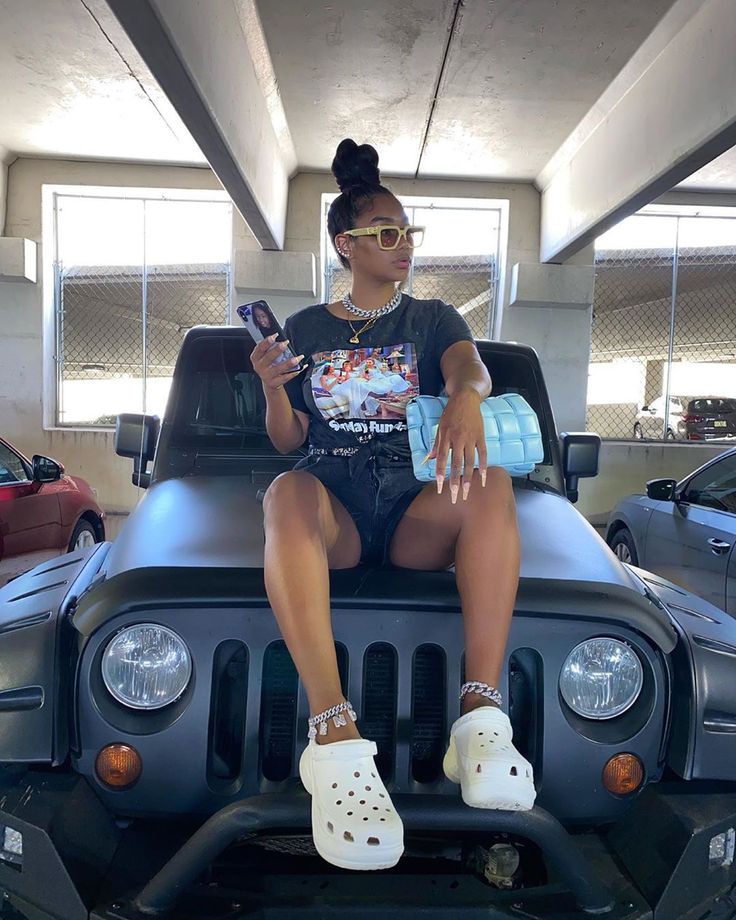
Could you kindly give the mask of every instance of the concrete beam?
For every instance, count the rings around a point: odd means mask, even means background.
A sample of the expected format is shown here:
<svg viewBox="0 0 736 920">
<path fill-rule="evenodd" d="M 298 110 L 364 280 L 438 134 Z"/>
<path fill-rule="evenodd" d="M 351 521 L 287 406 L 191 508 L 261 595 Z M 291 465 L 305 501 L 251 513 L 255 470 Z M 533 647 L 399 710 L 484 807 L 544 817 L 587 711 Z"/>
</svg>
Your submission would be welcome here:
<svg viewBox="0 0 736 920">
<path fill-rule="evenodd" d="M 542 307 L 570 309 L 589 309 L 593 301 L 594 269 L 589 265 L 548 265 L 537 263 L 517 263 L 512 268 L 511 286 L 509 302 L 509 307 Z"/>
<path fill-rule="evenodd" d="M 702 0 L 691 17 L 607 113 L 553 176 L 542 192 L 541 261 L 560 262 L 614 224 L 670 188 L 736 143 L 736 53 L 736 19 L 733 0 Z"/>
<path fill-rule="evenodd" d="M 229 2 L 214 5 L 176 0 L 108 0 L 108 4 L 190 132 L 263 249 L 281 249 L 284 241 L 289 172 L 294 168 L 294 163 L 285 163 L 235 6 Z"/>
<path fill-rule="evenodd" d="M 316 261 L 313 252 L 262 252 L 242 250 L 236 250 L 233 267 L 234 287 L 240 291 L 256 293 L 266 298 L 271 294 L 289 294 L 313 297 L 316 293 Z"/>
<path fill-rule="evenodd" d="M 37 246 L 34 241 L 22 238 L 0 237 L 0 282 L 28 282 L 35 283 L 37 279 Z"/>
</svg>

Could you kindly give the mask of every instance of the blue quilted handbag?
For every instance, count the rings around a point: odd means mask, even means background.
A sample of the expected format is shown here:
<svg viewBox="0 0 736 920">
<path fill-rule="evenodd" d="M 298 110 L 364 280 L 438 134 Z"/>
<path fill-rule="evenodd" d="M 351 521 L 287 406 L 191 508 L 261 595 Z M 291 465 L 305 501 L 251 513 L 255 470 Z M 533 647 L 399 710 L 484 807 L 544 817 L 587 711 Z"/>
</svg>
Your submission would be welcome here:
<svg viewBox="0 0 736 920">
<path fill-rule="evenodd" d="M 512 393 L 496 396 L 491 396 L 480 402 L 484 426 L 488 466 L 501 466 L 511 475 L 524 475 L 530 473 L 536 464 L 543 460 L 544 454 L 541 433 L 537 415 L 525 399 L 519 394 Z M 436 477 L 436 462 L 434 458 L 423 464 L 424 459 L 434 443 L 440 418 L 449 398 L 419 395 L 407 403 L 407 415 L 408 435 L 415 477 L 421 481 L 433 481 Z M 450 477 L 449 458 L 445 477 Z M 476 467 L 479 462 L 476 454 Z"/>
</svg>

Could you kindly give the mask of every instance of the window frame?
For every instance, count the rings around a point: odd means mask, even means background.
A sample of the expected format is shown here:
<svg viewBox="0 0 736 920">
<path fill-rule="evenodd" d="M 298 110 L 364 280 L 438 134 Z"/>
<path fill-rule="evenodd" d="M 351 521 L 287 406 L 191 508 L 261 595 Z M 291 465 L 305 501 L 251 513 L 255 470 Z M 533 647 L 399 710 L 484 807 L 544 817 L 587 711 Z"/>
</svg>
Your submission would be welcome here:
<svg viewBox="0 0 736 920">
<path fill-rule="evenodd" d="M 719 478 L 717 473 L 714 477 L 713 472 L 725 464 L 733 464 L 733 473 L 727 475 L 732 475 L 734 480 L 734 488 L 736 492 L 736 452 L 724 457 L 719 457 L 706 467 L 690 477 L 684 485 L 680 493 L 681 501 L 693 506 L 730 515 L 736 518 L 736 513 L 724 507 L 720 508 L 700 502 L 691 497 L 691 489 L 695 483 L 703 477 L 709 477 L 706 488 L 698 490 L 698 494 L 702 494 L 715 481 Z"/>
<path fill-rule="evenodd" d="M 732 205 L 688 204 L 664 201 L 648 204 L 615 224 L 594 240 L 594 264 L 597 273 L 599 267 L 598 250 L 614 252 L 620 249 L 626 251 L 626 247 L 612 246 L 608 248 L 599 242 L 609 234 L 614 233 L 619 225 L 629 218 L 641 217 L 648 218 L 671 218 L 676 222 L 673 237 L 673 271 L 676 279 L 681 257 L 691 248 L 680 242 L 680 221 L 696 219 L 712 220 L 725 219 L 736 222 L 736 207 Z M 671 377 L 673 365 L 677 365 L 677 359 L 672 357 L 677 347 L 675 328 L 679 298 L 684 297 L 674 280 L 668 295 L 671 302 L 667 349 L 669 355 L 664 361 L 666 372 L 663 397 L 679 398 L 687 412 L 687 404 L 692 397 L 688 395 L 673 396 L 671 392 Z M 638 442 L 636 435 L 631 432 L 627 435 L 603 435 L 601 440 L 629 444 Z M 648 443 L 666 443 L 666 429 L 671 426 L 672 415 L 668 412 L 663 419 L 662 433 L 661 437 L 645 437 Z M 590 351 L 588 362 L 588 377 L 594 365 L 610 363 L 593 360 L 599 353 L 593 352 L 594 333 L 591 328 Z M 708 441 L 687 440 L 683 442 L 690 448 L 698 449 L 710 445 Z M 589 411 L 591 406 L 605 406 L 606 403 L 588 402 L 586 397 L 586 430 L 590 430 Z M 595 318 L 596 301 L 594 293 L 593 309 Z M 736 394 L 729 398 L 736 401 Z M 642 247 L 642 251 L 646 251 L 648 247 Z"/>
<path fill-rule="evenodd" d="M 19 464 L 25 475 L 25 479 L 17 479 L 11 482 L 0 483 L 0 488 L 10 486 L 12 487 L 32 482 L 32 471 L 29 476 L 29 469 L 23 457 L 12 447 L 5 441 L 0 440 L 0 452 L 4 448 L 13 456 L 17 459 Z M 1 460 L 0 464 L 4 465 Z"/>
<path fill-rule="evenodd" d="M 488 339 L 498 339 L 505 300 L 510 200 L 505 199 L 441 196 L 421 196 L 396 194 L 405 209 L 499 211 L 499 224 L 497 256 L 497 276 L 494 280 L 495 291 L 489 314 L 486 335 Z M 327 229 L 327 214 L 331 203 L 339 196 L 339 192 L 321 194 L 320 223 L 320 294 L 322 303 L 328 302 L 329 282 L 330 276 L 329 267 L 331 260 L 332 245 Z M 412 275 L 408 279 L 410 285 Z"/>
<path fill-rule="evenodd" d="M 94 185 L 42 183 L 42 344 L 43 348 L 42 385 L 42 426 L 44 431 L 78 431 L 111 432 L 115 426 L 100 425 L 60 424 L 59 419 L 59 389 L 57 351 L 57 314 L 58 294 L 55 269 L 58 246 L 58 228 L 56 202 L 59 196 L 74 196 L 116 199 L 142 199 L 160 201 L 222 202 L 232 204 L 230 196 L 222 189 L 140 186 Z M 226 324 L 232 324 L 234 296 L 234 273 L 232 269 L 234 254 L 234 233 L 231 225 L 230 269 L 228 283 L 228 301 Z"/>
</svg>

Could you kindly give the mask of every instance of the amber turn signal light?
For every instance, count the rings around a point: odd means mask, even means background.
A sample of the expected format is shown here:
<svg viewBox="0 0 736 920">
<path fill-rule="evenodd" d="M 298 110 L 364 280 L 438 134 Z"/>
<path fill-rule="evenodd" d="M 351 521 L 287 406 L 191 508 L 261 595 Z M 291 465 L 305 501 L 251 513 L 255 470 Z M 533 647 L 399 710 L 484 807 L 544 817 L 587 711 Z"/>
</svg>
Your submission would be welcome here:
<svg viewBox="0 0 736 920">
<path fill-rule="evenodd" d="M 617 795 L 628 795 L 638 790 L 642 785 L 644 778 L 644 771 L 641 761 L 635 755 L 628 753 L 619 753 L 608 760 L 603 771 L 603 785 L 610 792 Z"/>
<path fill-rule="evenodd" d="M 96 757 L 95 768 L 98 778 L 107 786 L 114 789 L 123 789 L 129 787 L 137 781 L 142 771 L 142 762 L 139 753 L 131 746 L 120 743 L 114 743 L 102 748 Z"/>
</svg>

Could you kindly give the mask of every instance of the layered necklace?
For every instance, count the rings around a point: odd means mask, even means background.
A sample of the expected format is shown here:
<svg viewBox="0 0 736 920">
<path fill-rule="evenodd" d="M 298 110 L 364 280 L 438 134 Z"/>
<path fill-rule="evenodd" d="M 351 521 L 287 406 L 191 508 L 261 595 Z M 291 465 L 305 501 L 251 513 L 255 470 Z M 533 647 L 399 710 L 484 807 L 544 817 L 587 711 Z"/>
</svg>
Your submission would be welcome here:
<svg viewBox="0 0 736 920">
<path fill-rule="evenodd" d="M 358 331 L 351 320 L 347 320 L 354 335 L 348 340 L 352 344 L 359 344 L 359 336 L 369 329 L 382 317 L 390 313 L 398 307 L 402 298 L 402 293 L 400 289 L 397 289 L 391 299 L 383 306 L 376 310 L 364 310 L 355 306 L 351 298 L 350 293 L 346 293 L 342 300 L 343 305 L 347 312 L 358 318 L 367 320 Z"/>
</svg>

